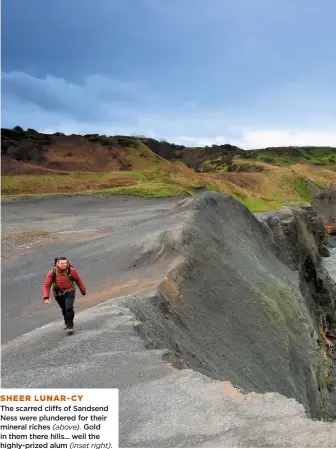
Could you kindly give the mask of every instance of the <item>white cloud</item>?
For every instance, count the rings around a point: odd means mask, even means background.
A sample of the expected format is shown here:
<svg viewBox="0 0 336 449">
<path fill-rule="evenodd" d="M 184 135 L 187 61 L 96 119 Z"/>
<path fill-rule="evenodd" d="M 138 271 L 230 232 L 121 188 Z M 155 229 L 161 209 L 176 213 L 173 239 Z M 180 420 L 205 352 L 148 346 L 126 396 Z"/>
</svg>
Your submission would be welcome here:
<svg viewBox="0 0 336 449">
<path fill-rule="evenodd" d="M 247 149 L 258 148 L 262 148 L 274 146 L 336 146 L 336 128 L 329 130 L 314 131 L 302 130 L 293 132 L 289 131 L 252 131 L 244 132 L 240 141 L 236 142 L 237 145 Z"/>
<path fill-rule="evenodd" d="M 212 138 L 206 137 L 201 137 L 181 136 L 170 139 L 173 141 L 182 145 L 191 146 L 210 146 L 214 144 L 218 145 L 227 143 L 246 149 L 253 149 L 270 147 L 275 146 L 332 146 L 336 147 L 336 129 L 332 130 L 310 131 L 303 130 L 299 131 L 295 131 L 275 130 L 271 131 L 267 130 L 261 130 L 242 132 L 240 137 L 237 139 L 231 139 L 221 136 L 217 136 Z"/>
<path fill-rule="evenodd" d="M 182 145 L 189 146 L 205 146 L 218 145 L 225 144 L 229 143 L 229 139 L 221 136 L 217 136 L 212 138 L 206 137 L 196 137 L 180 136 L 176 138 L 172 138 L 173 141 Z"/>
</svg>

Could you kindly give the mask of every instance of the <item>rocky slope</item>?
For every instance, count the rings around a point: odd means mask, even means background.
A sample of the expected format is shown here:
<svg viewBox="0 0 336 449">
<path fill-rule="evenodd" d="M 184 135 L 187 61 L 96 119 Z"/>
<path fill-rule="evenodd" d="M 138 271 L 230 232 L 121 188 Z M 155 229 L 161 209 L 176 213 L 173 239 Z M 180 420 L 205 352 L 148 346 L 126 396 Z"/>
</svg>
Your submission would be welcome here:
<svg viewBox="0 0 336 449">
<path fill-rule="evenodd" d="M 312 210 L 296 209 L 256 216 L 232 197 L 215 193 L 206 193 L 199 198 L 183 200 L 166 212 L 166 228 L 143 236 L 138 242 L 132 265 L 138 277 L 149 270 L 154 271 L 159 282 L 151 293 L 119 298 L 94 307 L 78 315 L 78 332 L 70 339 L 64 340 L 59 331 L 60 323 L 53 323 L 16 339 L 4 346 L 2 353 L 2 387 L 120 387 L 120 437 L 122 447 L 266 447 L 334 447 L 336 440 L 336 424 L 319 422 L 312 419 L 334 419 L 336 414 L 334 379 L 335 308 L 336 286 L 322 264 L 322 257 L 329 255 L 323 226 Z"/>
<path fill-rule="evenodd" d="M 306 211 L 294 210 L 285 217 L 283 212 L 266 219 L 266 224 L 261 223 L 241 204 L 228 196 L 210 194 L 184 205 L 190 214 L 190 219 L 173 241 L 162 235 L 162 243 L 166 254 L 177 253 L 182 259 L 170 273 L 157 294 L 147 300 L 132 301 L 126 304 L 142 321 L 141 330 L 155 348 L 168 347 L 171 351 L 170 361 L 178 367 L 190 367 L 216 379 L 229 379 L 243 390 L 261 392 L 276 391 L 288 397 L 294 397 L 315 417 L 335 416 L 329 390 L 335 381 L 332 367 L 333 348 L 326 349 L 325 342 L 335 338 L 334 322 L 336 287 L 321 263 L 321 255 L 327 255 L 322 224 L 318 218 Z M 141 263 L 149 256 L 144 254 Z"/>
<path fill-rule="evenodd" d="M 313 200 L 313 207 L 318 213 L 330 233 L 336 234 L 336 184 L 330 184 L 327 188 L 320 192 L 316 194 Z"/>
</svg>

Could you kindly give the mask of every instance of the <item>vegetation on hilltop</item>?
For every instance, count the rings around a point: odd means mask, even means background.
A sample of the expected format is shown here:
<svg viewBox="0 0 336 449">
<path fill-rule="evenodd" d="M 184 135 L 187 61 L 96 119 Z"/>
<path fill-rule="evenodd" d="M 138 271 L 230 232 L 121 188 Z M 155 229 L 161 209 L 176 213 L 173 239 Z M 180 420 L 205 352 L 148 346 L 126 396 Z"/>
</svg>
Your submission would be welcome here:
<svg viewBox="0 0 336 449">
<path fill-rule="evenodd" d="M 247 151 L 231 145 L 213 145 L 209 147 L 187 147 L 140 136 L 109 136 L 93 134 L 67 136 L 62 133 L 43 134 L 31 129 L 24 131 L 20 126 L 13 129 L 2 129 L 2 195 L 21 195 L 81 193 L 100 194 L 122 194 L 148 196 L 175 196 L 185 193 L 193 196 L 200 187 L 230 194 L 242 202 L 250 209 L 255 211 L 281 208 L 284 202 L 298 203 L 311 202 L 314 194 L 329 184 L 336 184 L 336 147 L 296 147 L 270 148 Z"/>
<path fill-rule="evenodd" d="M 280 147 L 272 148 L 273 147 L 262 149 L 249 151 L 240 156 L 246 159 L 260 161 L 279 166 L 288 166 L 298 162 L 300 162 L 329 167 L 331 168 L 336 167 L 336 148 L 332 147 Z"/>
<path fill-rule="evenodd" d="M 3 128 L 1 137 L 2 145 L 1 151 L 2 157 L 2 175 L 33 173 L 41 173 L 41 170 L 47 173 L 51 170 L 60 172 L 75 171 L 91 172 L 108 171 L 128 171 L 167 165 L 168 161 L 155 154 L 143 143 L 133 138 L 125 136 L 101 136 L 97 134 L 88 134 L 84 136 L 73 134 L 67 137 L 62 133 L 44 134 L 31 130 L 25 131 L 18 127 L 12 130 Z"/>
</svg>

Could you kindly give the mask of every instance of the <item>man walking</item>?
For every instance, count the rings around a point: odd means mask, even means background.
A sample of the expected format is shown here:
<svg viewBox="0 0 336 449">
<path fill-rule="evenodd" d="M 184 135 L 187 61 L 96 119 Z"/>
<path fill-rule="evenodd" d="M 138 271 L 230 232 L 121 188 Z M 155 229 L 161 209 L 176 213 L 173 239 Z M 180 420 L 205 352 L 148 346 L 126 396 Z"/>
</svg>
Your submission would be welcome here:
<svg viewBox="0 0 336 449">
<path fill-rule="evenodd" d="M 43 285 L 43 296 L 45 305 L 50 303 L 50 289 L 52 286 L 53 294 L 62 311 L 65 323 L 65 329 L 67 329 L 69 334 L 73 332 L 74 320 L 74 305 L 76 290 L 76 284 L 77 284 L 83 296 L 86 295 L 86 289 L 76 269 L 72 267 L 66 257 L 62 257 L 55 259 L 55 268 L 49 271 Z"/>
</svg>

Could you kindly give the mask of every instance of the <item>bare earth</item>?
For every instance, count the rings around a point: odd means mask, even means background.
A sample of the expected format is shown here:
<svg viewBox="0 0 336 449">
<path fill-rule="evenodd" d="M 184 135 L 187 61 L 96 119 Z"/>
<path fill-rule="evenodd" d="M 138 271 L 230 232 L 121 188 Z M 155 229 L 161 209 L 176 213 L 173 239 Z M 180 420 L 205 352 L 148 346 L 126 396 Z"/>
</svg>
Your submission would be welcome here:
<svg viewBox="0 0 336 449">
<path fill-rule="evenodd" d="M 166 274 L 178 260 L 177 241 L 181 228 L 192 212 L 187 206 L 176 208 L 179 199 L 163 199 L 70 197 L 47 200 L 29 200 L 2 206 L 2 309 L 1 317 L 2 357 L 1 387 L 6 388 L 118 388 L 120 395 L 120 447 L 336 447 L 336 424 L 312 420 L 305 414 L 304 407 L 292 398 L 273 392 L 243 394 L 232 385 L 230 378 L 218 381 L 191 369 L 178 370 L 166 361 L 168 353 L 166 349 L 148 349 L 145 342 L 137 332 L 139 322 L 125 303 L 134 300 L 138 304 L 142 297 L 150 297 L 158 284 L 173 297 L 179 298 L 175 285 L 166 278 Z M 76 304 L 75 333 L 70 337 L 64 336 L 60 311 L 57 304 L 44 305 L 41 296 L 41 287 L 47 271 L 52 267 L 54 256 L 66 255 L 78 270 L 88 290 L 88 296 L 82 297 L 78 292 Z M 250 234 L 241 238 L 252 239 Z"/>
<path fill-rule="evenodd" d="M 31 200 L 2 205 L 2 339 L 3 343 L 60 317 L 58 305 L 54 303 L 50 306 L 44 305 L 42 299 L 42 284 L 47 271 L 53 267 L 54 256 L 66 255 L 78 270 L 88 290 L 88 294 L 84 298 L 78 293 L 77 306 L 79 310 L 111 298 L 143 289 L 156 275 L 155 271 L 138 274 L 134 266 L 134 260 L 137 254 L 137 242 L 147 234 L 167 227 L 172 222 L 164 220 L 168 210 L 179 200 L 173 199 L 149 200 L 137 198 L 120 198 L 112 197 L 102 198 L 81 197 Z"/>
</svg>

